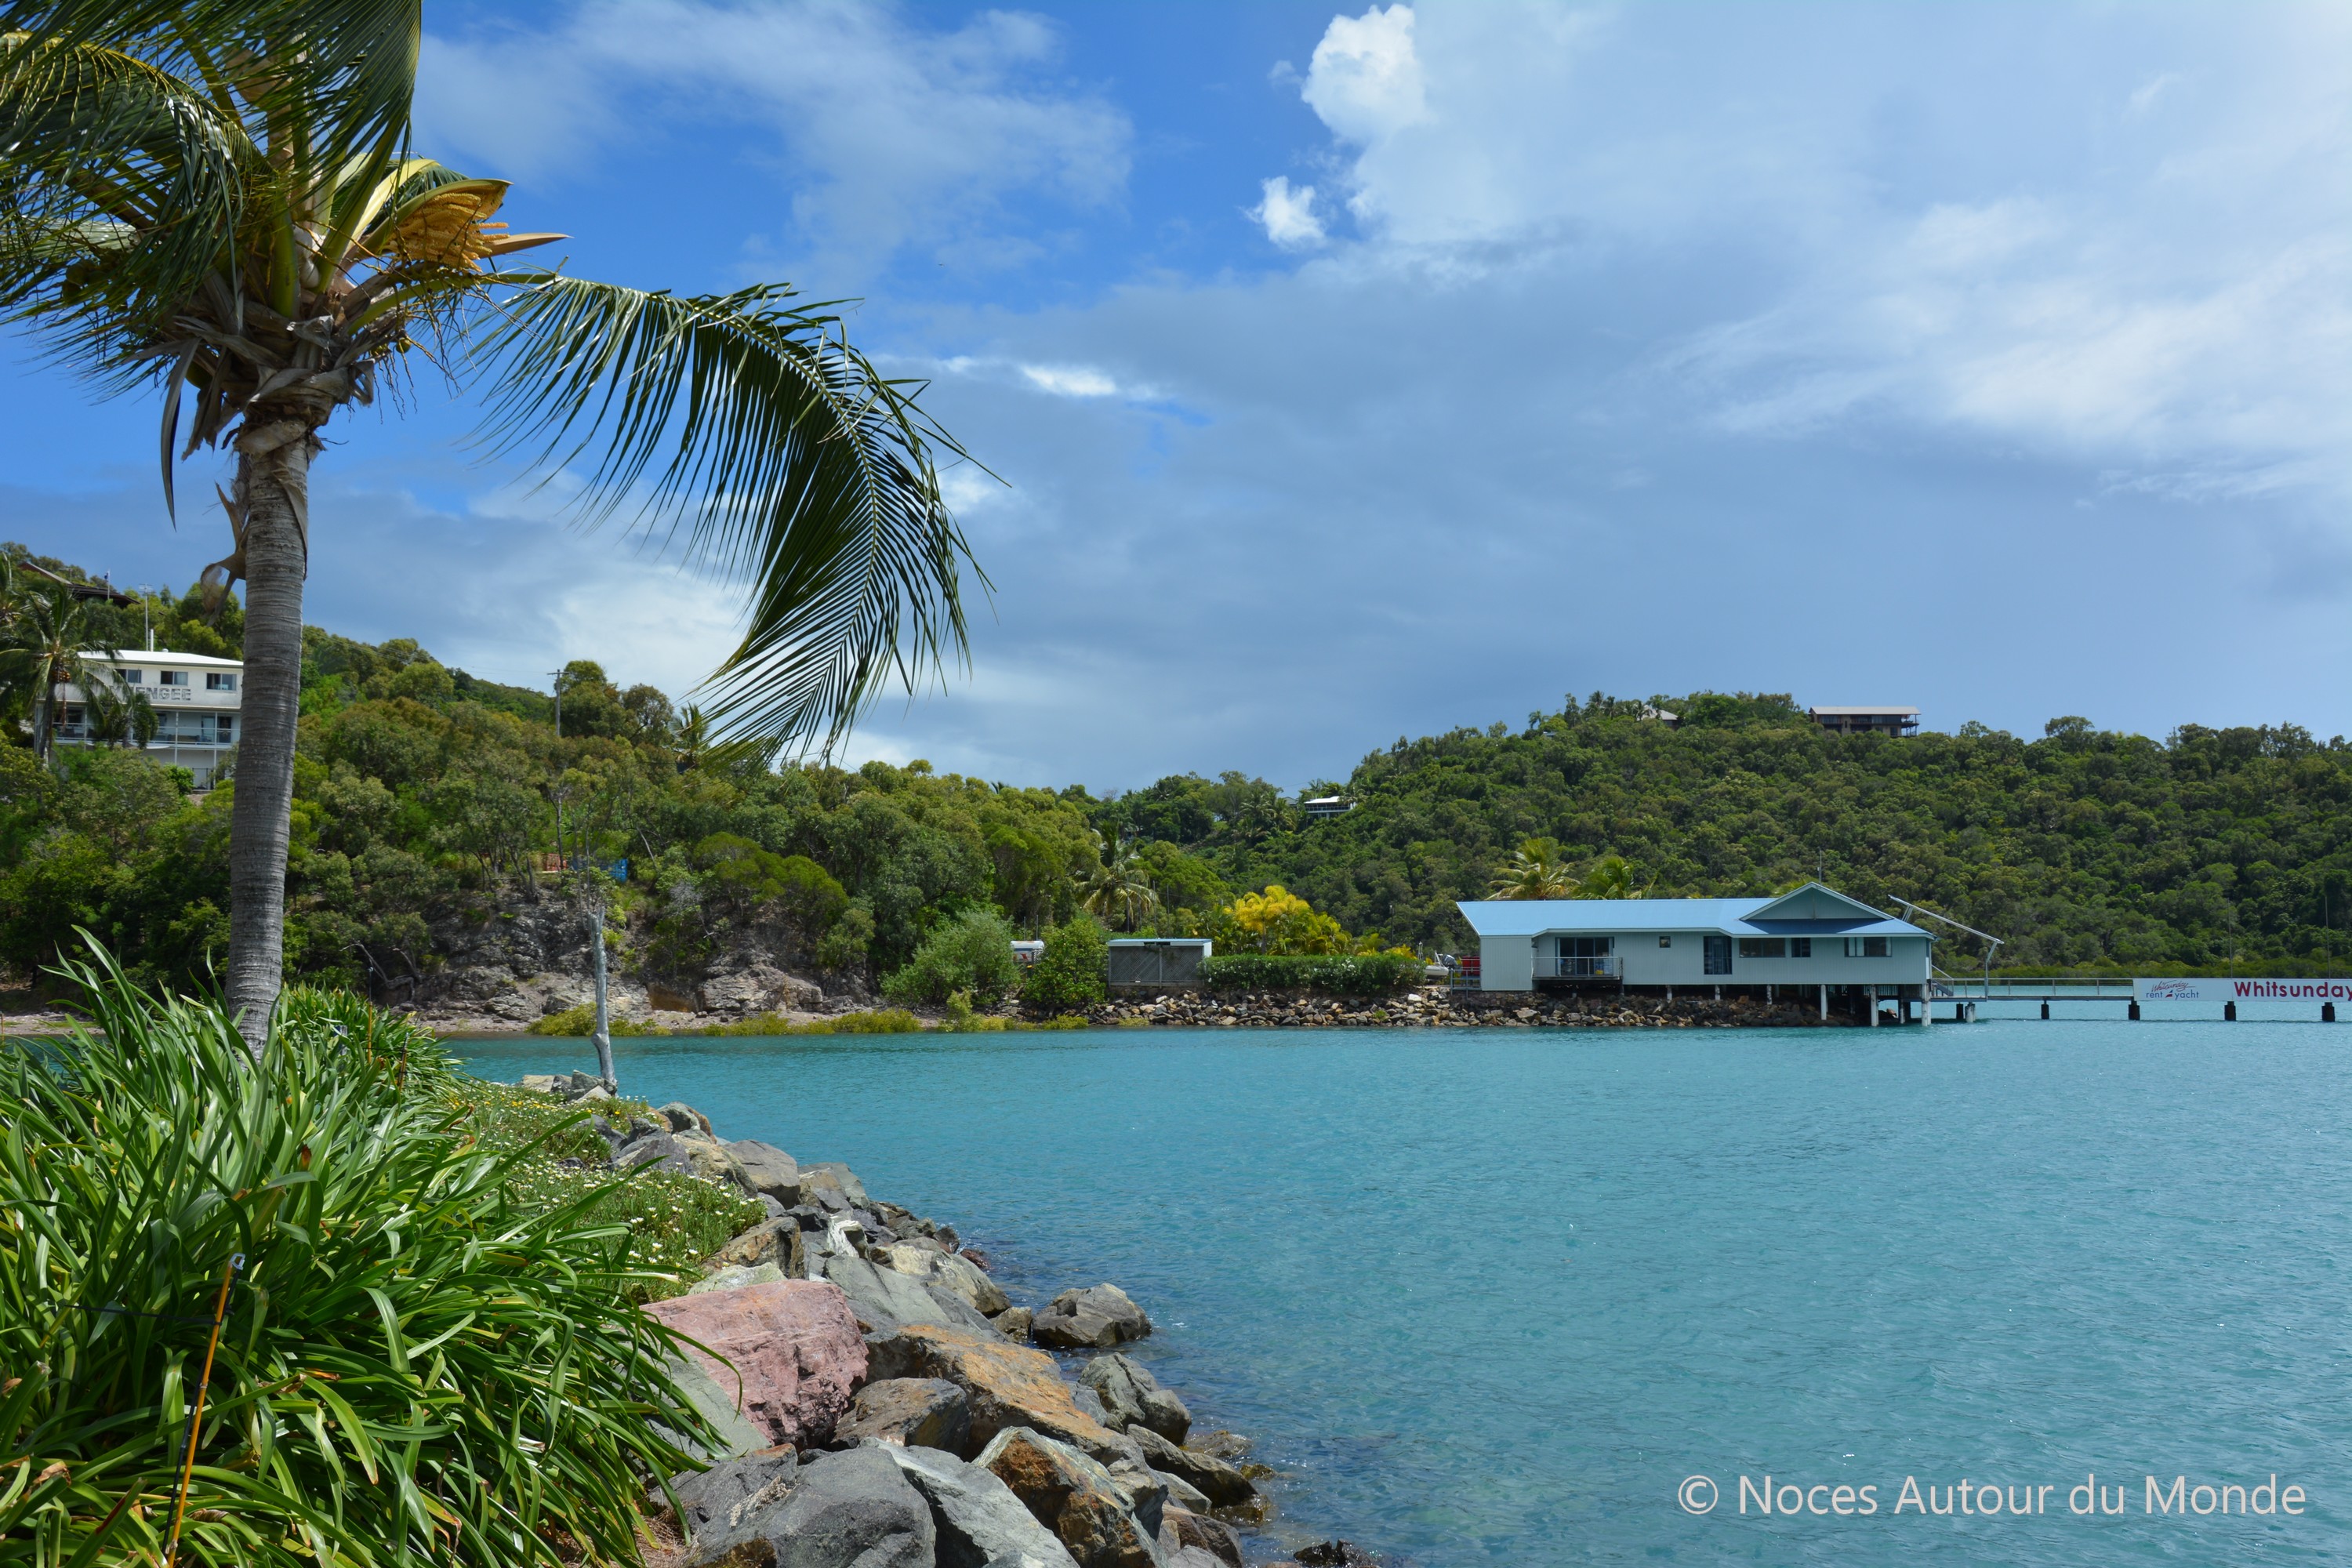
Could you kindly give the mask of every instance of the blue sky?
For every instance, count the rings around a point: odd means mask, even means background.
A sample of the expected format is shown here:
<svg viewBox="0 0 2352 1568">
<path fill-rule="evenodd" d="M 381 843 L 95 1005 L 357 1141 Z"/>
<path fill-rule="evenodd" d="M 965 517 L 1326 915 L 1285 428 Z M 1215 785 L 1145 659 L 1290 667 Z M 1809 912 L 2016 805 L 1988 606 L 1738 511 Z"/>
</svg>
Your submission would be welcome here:
<svg viewBox="0 0 2352 1568">
<path fill-rule="evenodd" d="M 971 676 L 874 710 L 853 750 L 1019 782 L 1129 788 L 1171 771 L 1241 768 L 1292 784 L 1336 775 L 1395 736 L 1522 717 L 1574 691 L 1791 690 L 1801 701 L 1916 703 L 1937 729 L 1975 720 L 2032 732 L 2062 712 L 2161 735 L 2177 723 L 2300 722 L 2326 737 L 2352 721 L 2352 11 L 2341 6 L 1414 5 L 748 5 L 646 0 L 630 5 L 428 6 L 418 138 L 461 168 L 512 179 L 515 227 L 564 229 L 574 271 L 691 290 L 787 278 L 815 297 L 862 296 L 852 328 L 1005 483 L 958 472 L 950 489 L 996 593 L 976 618 Z M 682 693 L 725 651 L 739 600 L 615 531 L 585 535 L 461 447 L 474 410 L 428 380 L 399 415 L 342 420 L 313 480 L 318 537 L 309 619 L 370 640 L 405 635 L 483 676 L 532 683 L 576 656 Z M 92 404 L 16 344 L 2 396 L 14 438 L 0 532 L 134 582 L 185 583 L 227 547 L 216 515 L 166 525 L 152 470 L 152 403 Z"/>
</svg>

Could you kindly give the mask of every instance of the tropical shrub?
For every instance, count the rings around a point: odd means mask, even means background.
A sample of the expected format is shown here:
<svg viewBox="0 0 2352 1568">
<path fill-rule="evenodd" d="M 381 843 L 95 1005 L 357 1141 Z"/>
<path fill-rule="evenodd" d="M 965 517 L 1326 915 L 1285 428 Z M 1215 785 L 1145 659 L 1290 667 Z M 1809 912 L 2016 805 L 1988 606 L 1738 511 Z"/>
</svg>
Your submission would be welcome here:
<svg viewBox="0 0 2352 1568">
<path fill-rule="evenodd" d="M 843 1035 L 920 1033 L 925 1026 L 912 1013 L 900 1009 L 882 1009 L 852 1013 L 796 1023 L 781 1015 L 769 1013 L 698 1031 L 709 1036 L 761 1037 Z"/>
<path fill-rule="evenodd" d="M 908 963 L 884 980 L 883 995 L 900 1004 L 944 1004 L 951 993 L 961 991 L 977 1005 L 989 1005 L 1009 994 L 1019 979 L 1019 970 L 1011 947 L 1015 935 L 1008 922 L 992 910 L 973 909 L 938 927 L 927 937 Z"/>
<path fill-rule="evenodd" d="M 1089 915 L 1080 914 L 1045 931 L 1044 952 L 1021 983 L 1021 999 L 1032 1007 L 1052 1013 L 1075 1012 L 1104 1000 L 1108 993 L 1108 940 L 1102 927 Z"/>
<path fill-rule="evenodd" d="M 83 972 L 92 1027 L 0 1048 L 0 1447 L 16 1459 L 14 1483 L 0 1494 L 0 1539 L 9 1561 L 40 1565 L 159 1560 L 164 1555 L 184 1437 L 225 1279 L 226 1311 L 194 1445 L 182 1562 L 310 1568 L 316 1563 L 544 1564 L 636 1559 L 636 1509 L 646 1481 L 690 1464 L 671 1436 L 711 1436 L 664 1371 L 676 1340 L 633 1308 L 631 1297 L 670 1282 L 637 1258 L 628 1228 L 591 1212 L 611 1183 L 528 1197 L 512 1184 L 526 1158 L 467 1138 L 446 1097 L 454 1080 L 430 1035 L 343 995 L 289 990 L 266 1058 L 257 1066 L 221 1006 L 143 994 L 116 973 Z"/>
<path fill-rule="evenodd" d="M 1271 991 L 1303 991 L 1336 995 L 1382 995 L 1402 991 L 1422 982 L 1424 965 L 1419 957 L 1395 952 L 1362 954 L 1297 955 L 1218 954 L 1204 961 L 1202 971 L 1203 990 L 1220 994 Z"/>
</svg>

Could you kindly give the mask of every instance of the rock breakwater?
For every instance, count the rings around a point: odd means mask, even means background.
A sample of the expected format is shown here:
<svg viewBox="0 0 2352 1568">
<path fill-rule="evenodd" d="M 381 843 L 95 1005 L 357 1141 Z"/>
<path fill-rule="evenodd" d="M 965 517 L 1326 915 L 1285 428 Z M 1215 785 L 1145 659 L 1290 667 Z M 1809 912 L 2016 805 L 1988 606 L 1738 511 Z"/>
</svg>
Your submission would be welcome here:
<svg viewBox="0 0 2352 1568">
<path fill-rule="evenodd" d="M 698 1342 L 671 1370 L 719 1437 L 705 1469 L 684 1472 L 648 1491 L 652 1568 L 1244 1568 L 1245 1536 L 1265 1561 L 1271 1509 L 1237 1434 L 1198 1435 L 1185 1401 L 1120 1350 L 1155 1331 L 1145 1310 L 1112 1283 L 1073 1288 L 1037 1306 L 1017 1305 L 952 1228 L 873 1195 L 845 1165 L 803 1163 L 770 1143 L 718 1140 L 707 1118 L 683 1103 L 633 1116 L 583 1074 L 527 1079 L 523 1087 L 607 1110 L 593 1120 L 617 1172 L 655 1164 L 726 1186 L 761 1204 L 768 1217 L 714 1251 L 687 1294 L 647 1305 L 646 1313 Z"/>
<path fill-rule="evenodd" d="M 1238 1027 L 1700 1027 L 1818 1026 L 1822 1021 L 1817 1002 L 1747 997 L 1674 996 L 1606 989 L 1580 993 L 1486 993 L 1432 987 L 1386 997 L 1344 997 L 1265 992 L 1223 997 L 1183 991 L 1115 999 L 1092 1008 L 1088 1021 L 1106 1026 Z M 1832 1023 L 1851 1022 L 1832 1015 Z"/>
</svg>

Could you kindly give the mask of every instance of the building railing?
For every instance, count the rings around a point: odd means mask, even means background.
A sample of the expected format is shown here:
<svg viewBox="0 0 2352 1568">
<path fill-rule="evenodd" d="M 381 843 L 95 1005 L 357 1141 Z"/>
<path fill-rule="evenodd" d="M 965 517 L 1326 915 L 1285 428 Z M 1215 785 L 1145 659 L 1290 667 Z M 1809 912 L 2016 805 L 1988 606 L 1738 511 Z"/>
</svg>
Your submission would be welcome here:
<svg viewBox="0 0 2352 1568">
<path fill-rule="evenodd" d="M 1537 958 L 1535 973 L 1538 978 L 1622 978 L 1622 959 L 1613 955 Z"/>
</svg>

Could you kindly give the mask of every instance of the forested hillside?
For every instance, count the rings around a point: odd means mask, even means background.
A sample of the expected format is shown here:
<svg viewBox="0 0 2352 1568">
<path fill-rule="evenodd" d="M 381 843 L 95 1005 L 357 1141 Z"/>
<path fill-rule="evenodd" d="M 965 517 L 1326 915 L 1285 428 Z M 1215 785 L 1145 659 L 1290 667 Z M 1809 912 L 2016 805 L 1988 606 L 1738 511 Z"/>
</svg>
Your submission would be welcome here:
<svg viewBox="0 0 2352 1568">
<path fill-rule="evenodd" d="M 2343 951 L 2352 892 L 2352 747 L 2294 728 L 2179 729 L 2162 742 L 2059 718 L 2032 741 L 1975 726 L 1901 739 L 1823 734 L 1787 698 L 1710 694 L 1653 700 L 1684 716 L 1678 729 L 1642 716 L 1653 704 L 1596 696 L 1526 722 L 1406 740 L 1295 795 L 1241 773 L 1178 776 L 1109 799 L 887 766 L 778 765 L 772 752 L 711 744 L 694 712 L 583 661 L 563 672 L 560 735 L 554 695 L 476 679 L 404 639 L 370 647 L 314 627 L 308 634 L 288 951 L 296 973 L 357 985 L 419 976 L 435 964 L 435 922 L 485 919 L 545 877 L 544 860 L 627 868 L 613 895 L 647 934 L 640 965 L 686 977 L 735 932 L 788 931 L 796 963 L 874 984 L 906 963 L 928 933 L 967 911 L 993 909 L 1029 932 L 1090 905 L 1118 927 L 1234 938 L 1279 928 L 1309 952 L 1369 947 L 1371 933 L 1430 952 L 1467 944 L 1454 900 L 1486 895 L 1497 868 L 1527 838 L 1550 838 L 1571 865 L 1625 859 L 1622 889 L 1663 894 L 1769 893 L 1815 875 L 1874 902 L 1906 897 L 2006 938 L 2003 967 L 2315 968 Z M 0 745 L 0 962 L 23 978 L 91 931 L 148 976 L 195 983 L 224 942 L 228 786 L 203 796 L 134 749 L 62 747 L 49 765 L 15 742 Z M 241 630 L 234 601 L 208 618 L 195 594 L 146 605 L 162 647 L 233 655 Z M 142 609 L 85 605 L 96 641 L 138 647 Z M 1276 883 L 1312 903 L 1270 925 L 1272 904 L 1234 902 Z M 0 691 L 8 739 L 21 743 L 29 691 Z M 1356 803 L 1344 816 L 1310 818 L 1301 801 L 1334 793 Z M 1973 963 L 1974 941 L 1955 938 L 1944 966 Z"/>
<path fill-rule="evenodd" d="M 1685 716 L 1679 729 L 1637 716 L 1648 704 L 1598 697 L 1508 726 L 1405 741 L 1364 758 L 1345 784 L 1313 786 L 1357 802 L 1346 816 L 1311 820 L 1271 789 L 1238 777 L 1169 779 L 1097 808 L 1098 821 L 1192 848 L 1236 886 L 1277 880 L 1350 927 L 1426 945 L 1466 941 L 1452 900 L 1484 894 L 1496 868 L 1525 837 L 1550 837 L 1570 858 L 1627 858 L 1636 889 L 1663 895 L 1768 893 L 1815 876 L 1870 900 L 1907 897 L 2006 939 L 2001 965 L 2167 969 L 2315 965 L 2344 952 L 2352 889 L 2352 750 L 2341 736 L 2323 743 L 2294 725 L 2218 730 L 2186 724 L 2164 741 L 2098 730 L 2081 717 L 2056 718 L 2032 741 L 1969 723 L 1955 734 L 1836 736 L 1818 730 L 1787 697 L 1701 695 L 1654 701 Z M 1941 956 L 1948 969 L 1972 962 L 1979 944 L 1961 936 Z"/>
</svg>

